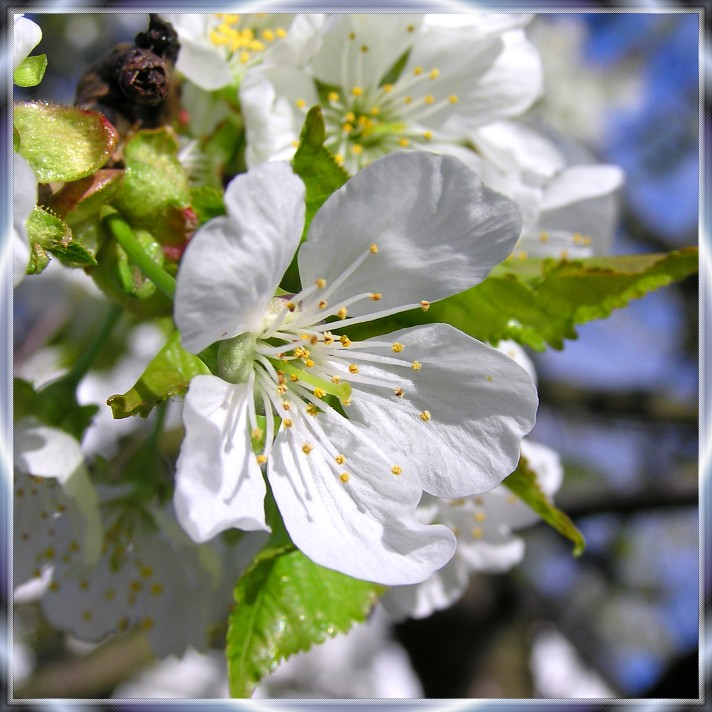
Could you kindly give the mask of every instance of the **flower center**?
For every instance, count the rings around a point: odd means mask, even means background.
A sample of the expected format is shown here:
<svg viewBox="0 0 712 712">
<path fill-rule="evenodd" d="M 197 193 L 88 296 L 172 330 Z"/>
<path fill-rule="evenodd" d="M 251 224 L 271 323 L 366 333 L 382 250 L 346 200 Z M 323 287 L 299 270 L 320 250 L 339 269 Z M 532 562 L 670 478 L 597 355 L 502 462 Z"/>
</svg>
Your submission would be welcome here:
<svg viewBox="0 0 712 712">
<path fill-rule="evenodd" d="M 274 29 L 266 28 L 258 32 L 252 27 L 241 26 L 241 17 L 237 14 L 219 13 L 214 15 L 219 23 L 209 32 L 209 39 L 215 45 L 224 49 L 228 57 L 228 61 L 245 65 L 250 63 L 259 57 L 269 44 L 276 40 L 286 37 L 286 32 L 281 26 Z"/>
</svg>

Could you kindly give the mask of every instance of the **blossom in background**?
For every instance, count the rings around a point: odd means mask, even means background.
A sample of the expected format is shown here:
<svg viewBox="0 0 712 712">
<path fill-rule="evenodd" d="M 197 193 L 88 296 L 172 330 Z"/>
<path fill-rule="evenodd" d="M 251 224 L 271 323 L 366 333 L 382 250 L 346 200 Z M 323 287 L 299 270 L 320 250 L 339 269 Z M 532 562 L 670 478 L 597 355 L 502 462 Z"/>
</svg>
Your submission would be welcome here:
<svg viewBox="0 0 712 712">
<path fill-rule="evenodd" d="M 569 165 L 565 154 L 551 137 L 525 124 L 513 121 L 501 121 L 478 129 L 470 136 L 479 158 L 479 172 L 484 183 L 514 200 L 523 212 L 524 225 L 521 237 L 513 256 L 576 258 L 610 253 L 617 218 L 618 192 L 623 183 L 623 172 L 618 166 L 592 163 Z"/>
<path fill-rule="evenodd" d="M 13 539 L 14 543 L 13 572 L 14 585 L 18 586 L 41 575 L 61 558 L 70 570 L 80 570 L 95 563 L 98 557 L 102 532 L 96 494 L 85 467 L 82 453 L 78 441 L 66 432 L 43 424 L 33 417 L 25 417 L 15 422 L 13 436 L 14 478 Z"/>
<path fill-rule="evenodd" d="M 37 184 L 37 178 L 27 162 L 17 153 L 13 153 L 13 239 L 12 243 L 13 257 L 13 283 L 16 287 L 25 276 L 30 255 L 30 250 L 26 226 L 26 221 L 36 206 L 38 193 Z"/>
<path fill-rule="evenodd" d="M 17 69 L 41 40 L 42 36 L 41 28 L 31 20 L 16 13 L 14 17 L 13 48 L 13 71 Z"/>
<path fill-rule="evenodd" d="M 249 72 L 241 84 L 240 95 L 247 138 L 246 160 L 251 167 L 265 161 L 292 157 L 307 110 L 315 104 L 322 104 L 327 133 L 326 145 L 351 172 L 375 159 L 398 150 L 424 148 L 437 152 L 453 152 L 469 131 L 496 120 L 523 113 L 541 93 L 541 69 L 538 56 L 519 28 L 529 20 L 525 15 L 496 16 L 500 21 L 488 21 L 488 15 L 469 15 L 460 27 L 442 26 L 421 15 L 330 15 L 313 43 L 313 57 L 303 66 L 273 60 Z M 397 62 L 407 53 L 405 65 L 396 72 Z"/>
<path fill-rule="evenodd" d="M 286 14 L 188 14 L 162 14 L 165 20 L 171 23 L 178 34 L 181 47 L 176 67 L 185 77 L 203 90 L 212 91 L 238 84 L 247 69 L 264 61 L 276 60 L 288 63 L 299 63 L 311 40 L 314 29 L 321 21 L 321 15 L 301 15 L 297 16 Z"/>
<path fill-rule="evenodd" d="M 420 582 L 452 556 L 454 538 L 445 527 L 423 526 L 412 516 L 423 489 L 449 498 L 489 490 L 516 467 L 520 439 L 533 425 L 537 399 L 531 378 L 505 356 L 449 326 L 435 323 L 360 342 L 332 332 L 441 299 L 477 284 L 511 249 L 521 229 L 518 210 L 511 202 L 489 190 L 457 159 L 418 152 L 391 156 L 362 170 L 327 200 L 315 216 L 298 257 L 302 291 L 294 296 L 273 296 L 300 241 L 304 218 L 304 186 L 284 162 L 267 163 L 230 182 L 225 197 L 227 215 L 208 222 L 192 239 L 179 269 L 174 316 L 185 347 L 196 354 L 220 340 L 218 376 L 196 376 L 191 382 L 184 406 L 185 437 L 177 465 L 175 503 L 180 522 L 196 541 L 204 541 L 229 528 L 265 529 L 263 466 L 289 534 L 296 545 L 315 562 L 359 578 L 390 584 Z"/>
<path fill-rule="evenodd" d="M 446 524 L 457 537 L 457 548 L 454 556 L 447 564 L 425 581 L 416 585 L 391 587 L 381 599 L 381 604 L 392 618 L 399 620 L 407 617 L 420 618 L 428 616 L 435 611 L 451 606 L 463 595 L 474 573 L 501 573 L 509 570 L 523 559 L 525 548 L 524 541 L 513 532 L 539 521 L 538 515 L 503 485 L 483 494 L 468 498 L 444 499 L 425 495 L 419 507 L 419 515 L 424 522 L 436 522 Z M 560 487 L 563 473 L 558 454 L 548 447 L 525 439 L 522 443 L 522 454 L 537 477 L 537 481 L 545 494 L 551 495 Z"/>
</svg>

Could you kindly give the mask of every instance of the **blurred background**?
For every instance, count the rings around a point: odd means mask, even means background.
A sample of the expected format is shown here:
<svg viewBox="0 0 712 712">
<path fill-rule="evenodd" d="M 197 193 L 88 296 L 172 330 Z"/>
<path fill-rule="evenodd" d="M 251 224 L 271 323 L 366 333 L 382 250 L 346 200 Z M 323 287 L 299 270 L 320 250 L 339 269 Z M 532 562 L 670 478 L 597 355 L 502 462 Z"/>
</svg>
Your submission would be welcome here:
<svg viewBox="0 0 712 712">
<path fill-rule="evenodd" d="M 581 528 L 589 546 L 581 559 L 572 559 L 570 544 L 542 523 L 522 532 L 528 549 L 523 563 L 505 575 L 475 577 L 461 602 L 428 618 L 394 625 L 377 613 L 369 623 L 281 666 L 260 688 L 257 697 L 301 697 L 554 698 L 559 697 L 698 698 L 699 563 L 698 482 L 698 283 L 692 278 L 647 296 L 603 321 L 579 327 L 579 338 L 560 352 L 531 353 L 539 372 L 540 411 L 532 439 L 557 448 L 565 464 L 565 481 L 555 501 Z M 698 243 L 698 30 L 697 14 L 539 14 L 526 31 L 542 54 L 546 79 L 545 96 L 531 115 L 570 137 L 572 149 L 599 161 L 621 165 L 627 175 L 614 249 L 615 253 L 660 252 Z M 50 65 L 40 86 L 16 93 L 15 99 L 35 98 L 72 104 L 78 75 L 115 42 L 131 39 L 146 23 L 146 14 L 28 15 L 42 27 L 44 38 L 34 53 L 47 53 Z M 90 692 L 89 697 L 219 697 L 227 695 L 221 650 L 205 655 L 191 654 L 155 665 L 139 654 Z M 31 597 L 15 604 L 15 686 L 31 693 L 46 669 L 78 662 L 96 651 L 48 628 Z M 15 369 L 32 370 L 40 336 L 58 334 L 72 322 L 72 306 L 54 309 L 52 329 L 37 327 L 48 320 L 46 302 L 33 293 L 35 279 L 27 279 L 15 293 Z M 133 654 L 117 647 L 112 660 Z M 141 343 L 136 345 L 137 365 L 142 359 Z M 83 696 L 69 686 L 69 696 Z"/>
</svg>

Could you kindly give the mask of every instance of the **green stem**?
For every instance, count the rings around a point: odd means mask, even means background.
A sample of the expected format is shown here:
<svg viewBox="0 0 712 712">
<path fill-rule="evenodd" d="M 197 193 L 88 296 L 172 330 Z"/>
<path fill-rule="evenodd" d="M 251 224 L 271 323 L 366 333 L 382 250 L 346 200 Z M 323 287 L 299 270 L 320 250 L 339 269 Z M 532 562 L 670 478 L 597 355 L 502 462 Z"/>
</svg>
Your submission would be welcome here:
<svg viewBox="0 0 712 712">
<path fill-rule="evenodd" d="M 108 311 L 103 324 L 90 343 L 81 353 L 78 359 L 71 370 L 62 380 L 76 387 L 86 374 L 97 355 L 105 343 L 109 335 L 123 313 L 121 307 L 115 304 L 111 304 Z"/>
<path fill-rule="evenodd" d="M 175 279 L 169 274 L 147 254 L 139 241 L 135 236 L 129 224 L 110 206 L 104 206 L 101 210 L 100 215 L 102 220 L 118 243 L 123 248 L 131 262 L 137 266 L 144 276 L 153 282 L 160 291 L 170 298 L 174 298 L 176 283 Z"/>
</svg>

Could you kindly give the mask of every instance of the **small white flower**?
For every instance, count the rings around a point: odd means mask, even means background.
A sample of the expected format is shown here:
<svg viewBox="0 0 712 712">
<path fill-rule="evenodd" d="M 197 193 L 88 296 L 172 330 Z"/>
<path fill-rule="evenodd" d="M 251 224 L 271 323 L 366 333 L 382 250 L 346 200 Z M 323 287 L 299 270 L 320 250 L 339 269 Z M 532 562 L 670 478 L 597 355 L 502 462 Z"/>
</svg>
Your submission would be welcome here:
<svg viewBox="0 0 712 712">
<path fill-rule="evenodd" d="M 448 145 L 465 139 L 469 131 L 490 122 L 524 112 L 541 92 L 541 69 L 537 54 L 515 23 L 477 21 L 454 28 L 423 21 L 423 16 L 387 14 L 371 15 L 331 15 L 315 43 L 313 60 L 304 68 L 273 61 L 248 73 L 239 90 L 247 135 L 247 162 L 251 167 L 264 161 L 290 158 L 309 107 L 320 103 L 323 107 L 327 133 L 326 145 L 352 173 L 372 160 L 393 152 L 421 148 L 448 153 Z M 398 60 L 407 52 L 407 61 L 395 78 L 389 74 Z M 466 17 L 487 18 L 487 14 Z"/>
<path fill-rule="evenodd" d="M 38 576 L 62 556 L 68 557 L 65 564 L 75 570 L 80 570 L 93 564 L 98 559 L 101 537 L 101 525 L 96 494 L 88 476 L 78 441 L 66 432 L 43 424 L 34 418 L 25 417 L 14 423 L 14 495 L 13 522 L 14 544 L 13 571 L 15 587 Z"/>
<path fill-rule="evenodd" d="M 13 72 L 28 57 L 30 53 L 42 39 L 42 32 L 40 27 L 31 20 L 20 15 L 14 15 L 13 68 Z"/>
<path fill-rule="evenodd" d="M 240 14 L 219 13 L 215 14 L 163 14 L 163 18 L 172 24 L 178 34 L 181 47 L 176 65 L 177 69 L 189 80 L 206 91 L 212 91 L 238 83 L 248 69 L 256 64 L 275 58 L 287 62 L 299 62 L 301 56 L 309 45 L 314 29 L 320 22 L 321 15 L 294 16 L 286 14 Z"/>
<path fill-rule="evenodd" d="M 520 562 L 524 555 L 524 541 L 513 532 L 539 521 L 539 516 L 503 485 L 479 496 L 447 500 L 426 495 L 418 508 L 422 521 L 445 523 L 457 536 L 457 550 L 451 561 L 421 584 L 409 586 L 397 586 L 389 589 L 380 602 L 392 618 L 399 620 L 406 617 L 421 618 L 455 603 L 464 594 L 473 573 L 499 573 L 507 571 Z M 525 439 L 521 442 L 522 452 L 529 466 L 537 474 L 537 481 L 546 495 L 551 495 L 559 488 L 562 478 L 562 467 L 557 453 L 546 446 Z"/>
<path fill-rule="evenodd" d="M 446 528 L 420 525 L 412 516 L 423 488 L 440 496 L 458 496 L 491 489 L 516 467 L 521 437 L 532 427 L 537 399 L 530 377 L 506 357 L 449 326 L 435 323 L 360 342 L 333 333 L 389 314 L 420 307 L 463 290 L 482 280 L 508 253 L 519 232 L 519 213 L 511 202 L 482 187 L 477 177 L 457 159 L 420 152 L 390 156 L 361 171 L 328 199 L 315 216 L 298 257 L 302 293 L 274 298 L 275 291 L 301 239 L 304 217 L 304 186 L 286 163 L 267 163 L 231 181 L 225 196 L 227 215 L 207 223 L 190 242 L 178 274 L 174 316 L 186 348 L 197 353 L 219 340 L 219 375 L 193 378 L 183 407 L 186 433 L 177 467 L 175 503 L 179 520 L 196 541 L 205 541 L 226 528 L 265 529 L 263 466 L 292 541 L 315 562 L 362 579 L 390 584 L 420 581 L 445 563 L 452 554 L 453 538 Z"/>
<path fill-rule="evenodd" d="M 27 162 L 17 153 L 13 153 L 13 239 L 12 243 L 13 257 L 13 285 L 17 286 L 25 276 L 30 255 L 30 250 L 26 227 L 26 221 L 36 206 L 38 193 L 37 178 Z"/>
<path fill-rule="evenodd" d="M 524 215 L 524 227 L 520 241 L 512 256 L 578 258 L 609 253 L 616 223 L 618 202 L 616 193 L 623 183 L 623 172 L 618 166 L 601 164 L 568 165 L 564 154 L 551 139 L 527 125 L 504 120 L 481 128 L 470 134 L 480 156 L 479 172 L 484 183 L 516 201 Z"/>
</svg>

